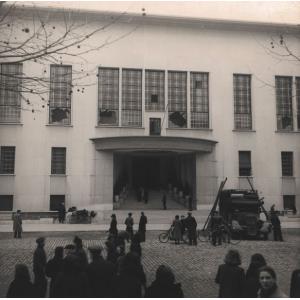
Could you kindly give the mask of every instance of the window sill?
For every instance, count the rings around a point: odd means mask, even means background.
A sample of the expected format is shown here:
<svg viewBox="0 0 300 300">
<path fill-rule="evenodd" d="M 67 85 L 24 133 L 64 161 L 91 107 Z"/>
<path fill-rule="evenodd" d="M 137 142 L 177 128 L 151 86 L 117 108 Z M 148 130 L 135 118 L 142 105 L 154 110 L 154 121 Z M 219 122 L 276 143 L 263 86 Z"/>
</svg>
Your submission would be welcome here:
<svg viewBox="0 0 300 300">
<path fill-rule="evenodd" d="M 238 176 L 238 178 L 241 178 L 246 179 L 247 178 L 252 179 L 255 177 L 252 175 L 250 176 Z"/>
<path fill-rule="evenodd" d="M 256 132 L 256 130 L 250 129 L 234 129 L 231 131 L 236 132 Z"/>
<path fill-rule="evenodd" d="M 177 130 L 189 130 L 204 131 L 213 131 L 213 129 L 209 128 L 166 128 L 166 130 L 172 130 L 170 131 Z"/>
<path fill-rule="evenodd" d="M 0 122 L 0 126 L 3 125 L 14 125 L 15 127 L 15 125 L 19 126 L 23 126 L 23 123 L 10 123 Z"/>
<path fill-rule="evenodd" d="M 58 124 L 46 124 L 46 126 L 53 127 L 73 127 L 73 125 Z"/>
<path fill-rule="evenodd" d="M 300 134 L 300 130 L 295 131 L 291 130 L 276 130 L 275 133 L 293 133 L 298 134 L 296 133 Z"/>
<path fill-rule="evenodd" d="M 282 176 L 281 179 L 295 179 L 295 176 Z"/>
<path fill-rule="evenodd" d="M 0 176 L 11 176 L 12 177 L 17 175 L 15 174 L 9 174 L 1 173 Z"/>
<path fill-rule="evenodd" d="M 67 175 L 65 174 L 50 174 L 50 177 L 67 177 Z"/>
<path fill-rule="evenodd" d="M 141 127 L 129 126 L 120 126 L 114 125 L 116 126 L 112 125 L 96 125 L 95 128 L 112 128 L 123 129 L 121 128 L 130 129 L 143 129 L 144 131 L 145 127 Z"/>
</svg>

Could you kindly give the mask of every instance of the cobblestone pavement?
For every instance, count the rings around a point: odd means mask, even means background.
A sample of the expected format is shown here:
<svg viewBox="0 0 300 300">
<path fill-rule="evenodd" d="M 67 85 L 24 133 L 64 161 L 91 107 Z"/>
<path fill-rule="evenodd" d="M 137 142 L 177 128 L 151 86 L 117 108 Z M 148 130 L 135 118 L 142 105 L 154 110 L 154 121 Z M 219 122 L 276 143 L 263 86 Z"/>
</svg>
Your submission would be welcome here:
<svg viewBox="0 0 300 300">
<path fill-rule="evenodd" d="M 214 282 L 215 277 L 218 265 L 222 263 L 224 256 L 229 249 L 238 249 L 242 257 L 242 267 L 247 268 L 251 255 L 258 252 L 264 255 L 269 265 L 273 267 L 277 273 L 279 285 L 283 289 L 285 293 L 289 294 L 290 279 L 292 270 L 300 267 L 300 229 L 289 229 L 283 231 L 285 242 L 263 241 L 242 241 L 237 245 L 225 245 L 214 247 L 207 243 L 199 243 L 197 247 L 185 245 L 177 245 L 170 243 L 163 244 L 158 241 L 158 231 L 152 231 L 147 234 L 147 242 L 142 244 L 143 252 L 143 258 L 142 260 L 146 274 L 148 285 L 154 279 L 155 271 L 160 264 L 166 264 L 171 266 L 175 272 L 176 280 L 182 284 L 185 297 L 217 297 L 218 293 L 218 287 Z M 26 263 L 32 270 L 32 256 L 35 246 L 35 239 L 39 236 L 46 236 L 46 250 L 48 258 L 53 255 L 55 247 L 61 245 L 65 245 L 71 242 L 75 233 L 67 232 L 43 233 L 25 233 L 23 239 L 11 239 L 12 234 L 6 233 L 0 233 L 0 297 L 5 297 L 6 292 L 9 284 L 13 278 L 14 266 L 17 263 Z M 95 232 L 76 232 L 84 240 L 85 248 L 90 245 L 99 244 L 103 245 L 105 240 L 105 233 Z"/>
</svg>

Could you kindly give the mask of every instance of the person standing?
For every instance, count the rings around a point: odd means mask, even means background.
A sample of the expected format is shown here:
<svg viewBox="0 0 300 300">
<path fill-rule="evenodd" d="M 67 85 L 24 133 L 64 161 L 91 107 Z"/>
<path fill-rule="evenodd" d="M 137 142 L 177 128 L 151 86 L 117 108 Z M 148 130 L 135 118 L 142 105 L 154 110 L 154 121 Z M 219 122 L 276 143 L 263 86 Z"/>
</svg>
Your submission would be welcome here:
<svg viewBox="0 0 300 300">
<path fill-rule="evenodd" d="M 132 213 L 130 213 L 132 212 L 128 213 L 128 216 L 125 221 L 126 228 L 126 232 L 128 232 L 130 239 L 131 240 L 132 240 L 133 234 L 133 229 L 134 221 L 132 217 Z"/>
<path fill-rule="evenodd" d="M 141 216 L 140 218 L 138 231 L 140 236 L 140 242 L 145 242 L 146 238 L 146 230 L 147 218 L 144 214 L 144 212 L 141 212 Z"/>
<path fill-rule="evenodd" d="M 241 260 L 239 252 L 235 250 L 229 250 L 224 259 L 225 264 L 219 266 L 215 280 L 216 283 L 219 284 L 219 298 L 238 298 L 242 297 L 243 286 L 245 277 L 244 270 L 238 266 L 241 264 Z"/>
<path fill-rule="evenodd" d="M 83 248 L 83 243 L 82 239 L 77 236 L 75 236 L 73 240 L 74 246 L 75 244 L 74 255 L 78 257 L 79 266 L 82 271 L 85 271 L 86 267 L 87 267 L 88 263 L 87 255 L 84 249 Z"/>
<path fill-rule="evenodd" d="M 22 221 L 21 210 L 17 210 L 17 212 L 13 214 L 12 218 L 13 220 L 13 226 L 14 238 L 22 238 L 22 230 L 23 232 L 22 225 Z"/>
<path fill-rule="evenodd" d="M 179 215 L 176 215 L 172 225 L 173 227 L 173 237 L 175 241 L 175 244 L 180 244 L 180 240 L 182 240 L 181 229 L 181 222 L 179 218 Z"/>
<path fill-rule="evenodd" d="M 290 290 L 290 297 L 293 298 L 300 298 L 300 269 L 297 269 L 293 271 L 291 279 Z"/>
<path fill-rule="evenodd" d="M 145 188 L 144 193 L 144 201 L 146 205 L 148 202 L 149 192 L 147 188 Z"/>
<path fill-rule="evenodd" d="M 283 241 L 281 228 L 281 224 L 280 220 L 278 216 L 278 212 L 275 209 L 275 205 L 272 205 L 270 212 L 270 218 L 273 229 L 274 242 L 275 241 Z"/>
<path fill-rule="evenodd" d="M 59 246 L 55 248 L 55 252 L 54 257 L 47 262 L 45 272 L 47 276 L 47 277 L 51 278 L 50 285 L 50 292 L 49 294 L 50 298 L 53 297 L 53 286 L 58 274 L 63 271 L 63 258 L 64 248 L 60 246 Z"/>
<path fill-rule="evenodd" d="M 117 237 L 118 234 L 117 223 L 116 215 L 114 214 L 112 214 L 111 217 L 111 221 L 109 230 L 109 234 L 114 237 Z"/>
<path fill-rule="evenodd" d="M 64 202 L 61 202 L 59 205 L 58 213 L 58 217 L 59 223 L 64 223 L 65 221 L 66 214 L 66 210 Z"/>
<path fill-rule="evenodd" d="M 197 227 L 197 223 L 194 217 L 193 217 L 191 212 L 188 212 L 188 215 L 186 219 L 185 220 L 185 225 L 188 231 L 189 246 L 190 245 L 197 245 L 197 230 L 196 232 Z"/>
<path fill-rule="evenodd" d="M 45 239 L 44 237 L 40 237 L 36 239 L 37 247 L 35 251 L 34 250 L 33 261 L 34 285 L 37 293 L 37 297 L 41 298 L 45 297 L 47 288 L 47 281 L 45 273 L 46 265 L 47 262 L 46 255 L 44 248 L 45 244 Z"/>
<path fill-rule="evenodd" d="M 162 199 L 163 209 L 166 210 L 167 210 L 166 201 L 167 203 L 167 198 L 166 193 L 164 193 Z"/>
</svg>

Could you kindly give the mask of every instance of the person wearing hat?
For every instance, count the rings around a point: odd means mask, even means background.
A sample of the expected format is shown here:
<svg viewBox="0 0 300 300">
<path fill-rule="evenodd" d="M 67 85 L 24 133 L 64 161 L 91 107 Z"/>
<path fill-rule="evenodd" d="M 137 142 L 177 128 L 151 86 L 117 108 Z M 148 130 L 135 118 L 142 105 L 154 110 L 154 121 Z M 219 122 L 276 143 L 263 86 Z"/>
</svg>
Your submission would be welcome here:
<svg viewBox="0 0 300 300">
<path fill-rule="evenodd" d="M 75 247 L 73 254 L 78 257 L 79 261 L 79 263 L 81 270 L 85 270 L 88 264 L 87 255 L 84 249 L 83 248 L 83 244 L 82 239 L 77 236 L 75 236 L 73 240 Z"/>
<path fill-rule="evenodd" d="M 144 213 L 145 212 L 141 212 L 141 216 L 140 218 L 138 230 L 140 238 L 140 242 L 145 242 L 146 238 L 146 230 L 147 218 Z"/>
<path fill-rule="evenodd" d="M 188 231 L 189 246 L 190 245 L 197 245 L 197 234 L 196 230 L 197 226 L 197 223 L 194 217 L 193 217 L 191 212 L 188 212 L 188 215 L 186 219 L 185 220 L 185 225 Z"/>
<path fill-rule="evenodd" d="M 113 284 L 115 276 L 116 276 L 115 272 L 115 268 L 114 264 L 109 261 L 107 261 L 103 258 L 102 253 L 103 248 L 100 246 L 92 246 L 88 248 L 91 255 L 92 260 L 89 264 L 87 268 L 87 274 L 89 283 L 91 290 L 91 297 L 96 298 L 108 298 L 113 297 L 113 292 L 114 288 Z"/>
<path fill-rule="evenodd" d="M 37 297 L 41 298 L 45 297 L 47 288 L 47 281 L 45 273 L 46 264 L 47 262 L 46 253 L 44 249 L 45 243 L 45 239 L 44 237 L 40 237 L 36 239 L 37 247 L 35 251 L 34 250 L 33 261 L 33 262 L 34 284 L 37 292 Z"/>
<path fill-rule="evenodd" d="M 116 237 L 118 235 L 117 222 L 116 216 L 117 215 L 113 214 L 111 216 L 111 221 L 109 230 L 109 234 L 114 237 Z"/>
<path fill-rule="evenodd" d="M 132 212 L 128 213 L 128 216 L 125 221 L 126 229 L 126 230 L 128 233 L 130 237 L 130 240 L 132 240 L 133 234 L 133 229 L 134 221 L 132 217 L 132 213 L 130 213 Z"/>
</svg>

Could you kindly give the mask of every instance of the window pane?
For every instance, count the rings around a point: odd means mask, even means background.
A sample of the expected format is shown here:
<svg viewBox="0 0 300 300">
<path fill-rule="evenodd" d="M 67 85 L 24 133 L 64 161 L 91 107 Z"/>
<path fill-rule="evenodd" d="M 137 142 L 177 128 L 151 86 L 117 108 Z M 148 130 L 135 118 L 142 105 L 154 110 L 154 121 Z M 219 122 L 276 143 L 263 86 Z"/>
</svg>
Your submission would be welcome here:
<svg viewBox="0 0 300 300">
<path fill-rule="evenodd" d="M 251 152 L 249 151 L 239 151 L 239 176 L 251 176 Z"/>
<path fill-rule="evenodd" d="M 282 176 L 293 176 L 293 152 L 281 152 L 282 171 Z"/>
<path fill-rule="evenodd" d="M 71 109 L 72 87 L 72 66 L 58 65 L 50 65 L 50 88 L 49 111 L 49 123 L 54 124 L 52 123 L 67 125 L 71 124 Z"/>
<path fill-rule="evenodd" d="M 50 211 L 55 211 L 59 210 L 60 206 L 61 203 L 65 203 L 65 195 L 50 195 Z"/>
<path fill-rule="evenodd" d="M 4 146 L 2 147 L 1 148 L 1 153 L 0 172 L 2 174 L 14 174 L 15 156 L 15 148 L 14 146 L 8 147 L 10 146 Z"/>
<path fill-rule="evenodd" d="M 66 172 L 66 148 L 62 148 L 61 147 L 57 148 L 52 148 L 51 170 L 51 174 L 65 174 Z"/>
<path fill-rule="evenodd" d="M 284 210 L 291 210 L 295 211 L 296 209 L 295 195 L 283 195 L 283 202 Z"/>
<path fill-rule="evenodd" d="M 0 211 L 12 211 L 13 209 L 13 195 L 0 195 Z"/>
<path fill-rule="evenodd" d="M 252 125 L 251 102 L 251 76 L 249 75 L 233 74 L 234 92 L 234 113 L 235 129 L 248 129 L 248 130 L 252 129 Z"/>
</svg>

